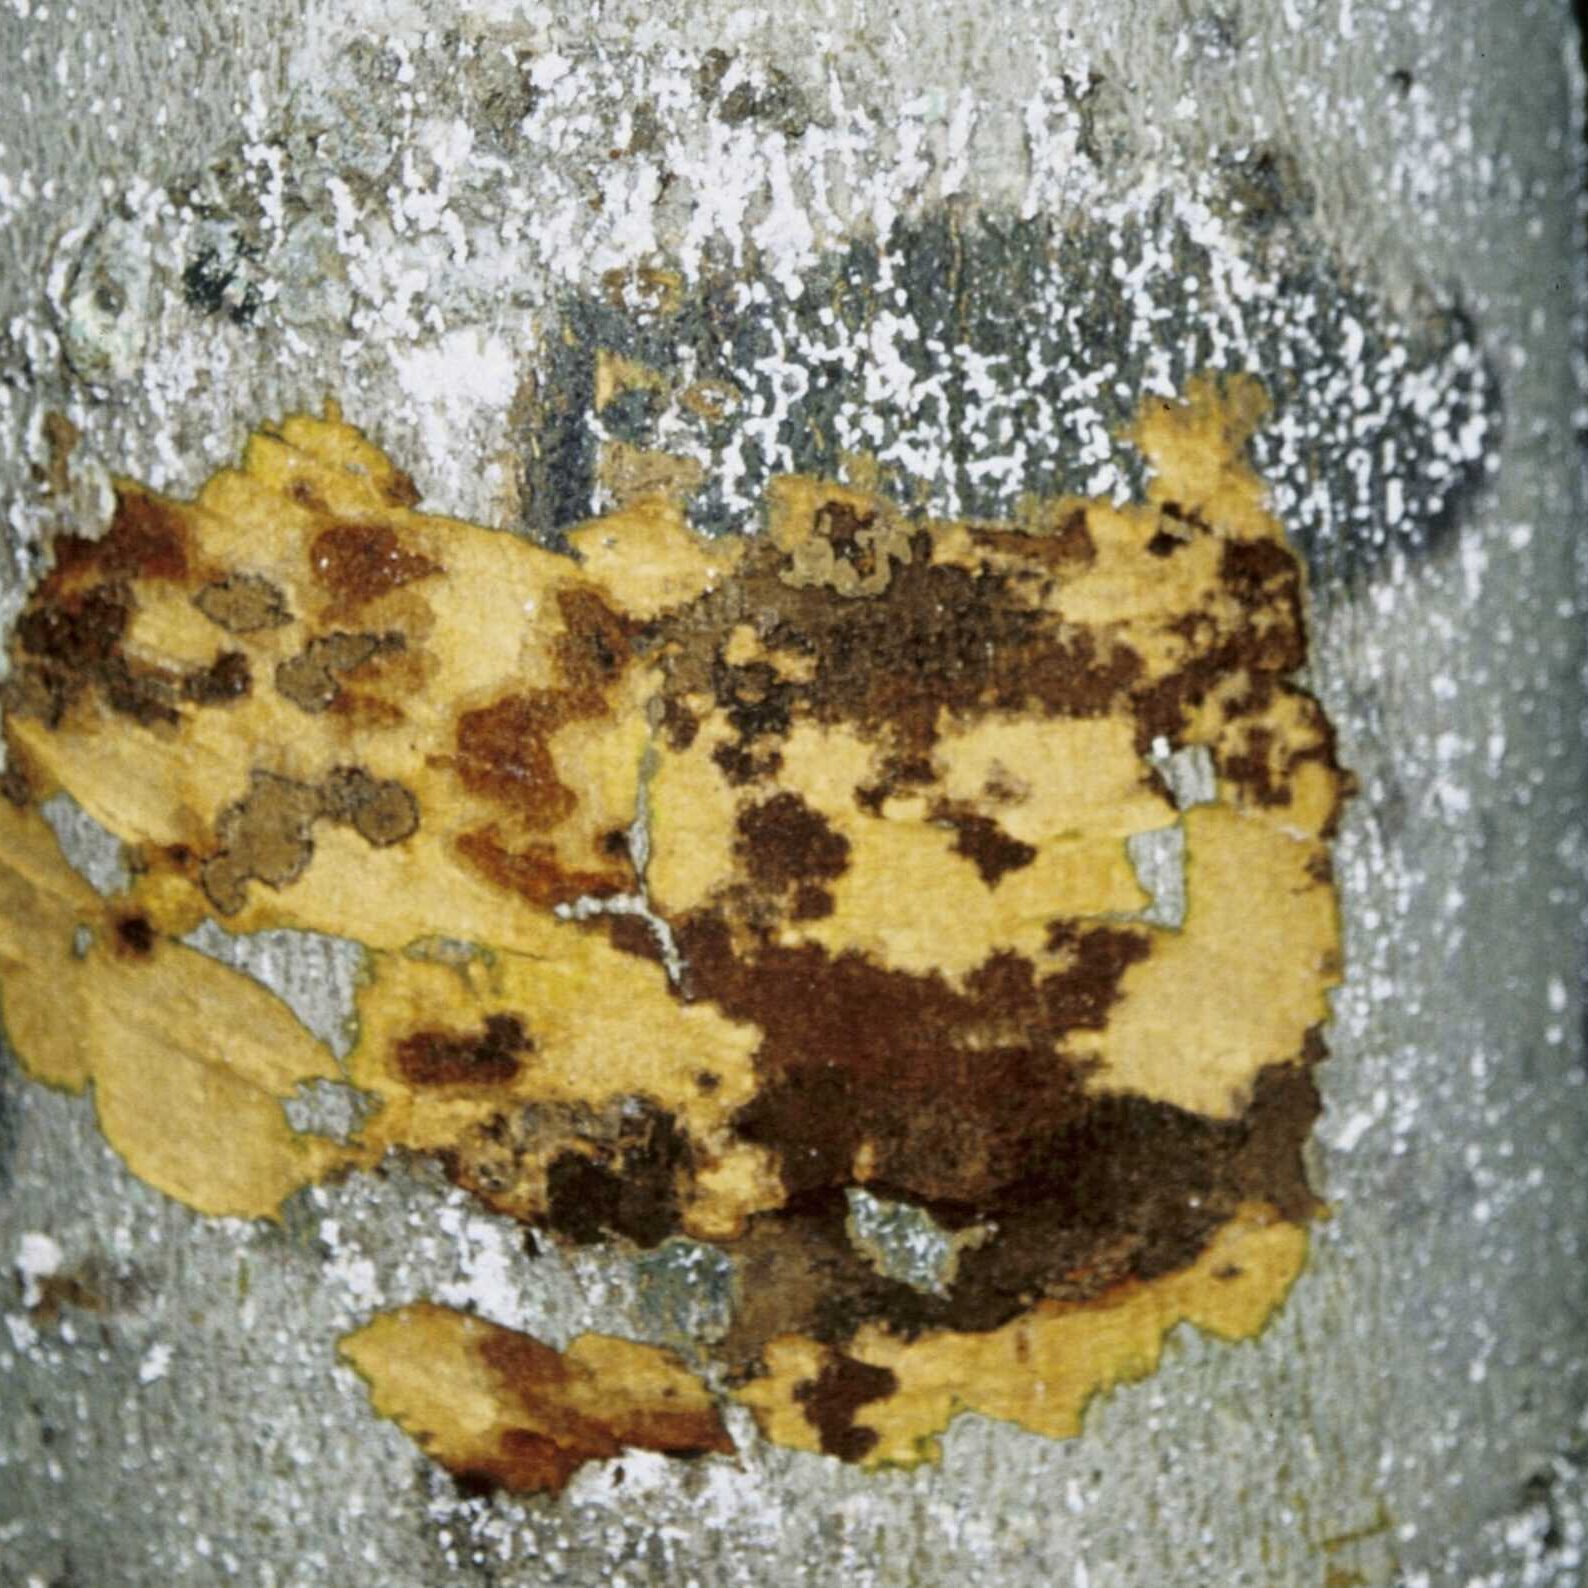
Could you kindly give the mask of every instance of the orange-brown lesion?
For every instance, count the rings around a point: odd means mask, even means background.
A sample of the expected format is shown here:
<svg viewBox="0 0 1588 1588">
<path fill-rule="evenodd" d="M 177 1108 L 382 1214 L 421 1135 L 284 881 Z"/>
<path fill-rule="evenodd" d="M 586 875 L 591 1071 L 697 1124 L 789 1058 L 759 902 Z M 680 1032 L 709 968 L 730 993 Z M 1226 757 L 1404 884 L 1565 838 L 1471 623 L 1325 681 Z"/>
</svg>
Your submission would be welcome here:
<svg viewBox="0 0 1588 1588">
<path fill-rule="evenodd" d="M 583 1465 L 637 1449 L 684 1457 L 736 1453 L 712 1394 L 674 1355 L 664 1349 L 600 1335 L 581 1335 L 562 1352 L 533 1337 L 435 1304 L 419 1303 L 378 1316 L 340 1341 L 341 1353 L 366 1381 L 376 1410 L 395 1421 L 470 1490 L 558 1494 Z"/>
<path fill-rule="evenodd" d="M 388 523 L 335 522 L 315 534 L 306 551 L 313 578 L 332 598 L 325 615 L 332 619 L 356 613 L 370 603 L 414 581 L 445 573 L 444 566 L 421 552 L 409 548 Z"/>
<path fill-rule="evenodd" d="M 204 1210 L 270 1216 L 295 1188 L 401 1150 L 434 1153 L 488 1206 L 572 1240 L 716 1239 L 762 1275 L 717 1353 L 772 1439 L 864 1462 L 919 1460 L 962 1407 L 1068 1434 L 1092 1391 L 1149 1370 L 1177 1319 L 1230 1335 L 1256 1330 L 1299 1269 L 1312 1211 L 1300 1153 L 1319 1104 L 1310 1077 L 1340 960 L 1329 846 L 1348 789 L 1321 706 L 1289 679 L 1305 657 L 1304 578 L 1243 451 L 1262 409 L 1256 383 L 1238 380 L 1145 405 L 1134 436 L 1155 473 L 1143 503 L 1055 500 L 1006 525 L 931 521 L 853 486 L 788 477 L 770 491 L 766 535 L 724 543 L 694 536 L 670 490 L 632 469 L 624 505 L 570 534 L 573 557 L 419 510 L 411 481 L 339 415 L 288 418 L 184 504 L 125 483 L 103 540 L 65 540 L 12 637 L 0 840 L 0 988 L 8 1030 L 35 1075 L 94 1093 L 108 1136 L 141 1176 Z M 559 1489 L 578 1464 L 624 1448 L 724 1449 L 709 1398 L 622 1342 L 551 1349 L 438 1309 L 411 1309 L 355 1335 L 377 1399 L 458 1471 L 521 1488 Z M 297 1135 L 279 1107 L 300 1083 L 342 1072 L 267 992 L 177 941 L 208 914 L 239 932 L 286 926 L 354 938 L 371 951 L 346 1076 L 378 1105 L 350 1144 Z M 845 1195 L 858 1187 L 914 1204 L 968 1238 L 942 1296 L 881 1276 L 847 1236 Z M 61 788 L 130 847 L 133 884 L 107 904 L 68 868 L 36 807 Z M 1177 927 L 1148 920 L 1129 842 L 1178 825 L 1185 842 L 1186 912 Z M 1156 766 L 1162 751 L 1196 747 L 1212 759 L 1213 801 L 1180 811 Z M 467 1428 L 424 1397 L 427 1362 L 477 1413 Z M 408 951 L 439 938 L 466 946 L 453 958 Z"/>
</svg>

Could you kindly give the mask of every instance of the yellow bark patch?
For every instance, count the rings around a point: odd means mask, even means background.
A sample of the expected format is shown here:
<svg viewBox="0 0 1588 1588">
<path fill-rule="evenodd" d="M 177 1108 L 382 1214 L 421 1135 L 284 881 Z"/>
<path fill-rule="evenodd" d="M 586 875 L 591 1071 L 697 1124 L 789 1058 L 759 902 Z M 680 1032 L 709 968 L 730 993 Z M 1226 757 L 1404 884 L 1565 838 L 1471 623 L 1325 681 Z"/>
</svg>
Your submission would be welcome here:
<svg viewBox="0 0 1588 1588">
<path fill-rule="evenodd" d="M 572 555 L 421 510 L 412 480 L 335 409 L 266 427 L 188 503 L 124 480 L 104 539 L 64 538 L 10 640 L 0 832 L 0 1015 L 31 1075 L 93 1096 L 108 1139 L 137 1175 L 204 1212 L 271 1217 L 296 1189 L 402 1151 L 432 1153 L 486 1205 L 565 1241 L 654 1245 L 677 1234 L 724 1243 L 741 1272 L 735 1322 L 715 1350 L 774 1441 L 872 1463 L 921 1460 L 956 1410 L 975 1409 L 1060 1437 L 1075 1433 L 1088 1395 L 1150 1370 L 1178 1320 L 1233 1338 L 1257 1331 L 1297 1272 L 1314 1203 L 1301 1160 L 1340 945 L 1328 849 L 1348 786 L 1321 706 L 1292 680 L 1305 658 L 1304 576 L 1245 453 L 1263 394 L 1244 378 L 1145 404 L 1133 434 L 1153 473 L 1143 502 L 1034 502 L 1015 523 L 933 522 L 861 486 L 790 475 L 771 485 L 763 535 L 710 541 L 688 527 L 694 465 L 613 445 L 600 466 L 614 509 L 567 532 Z M 661 1352 L 589 1336 L 566 1352 L 424 1305 L 375 1320 L 345 1344 L 383 1410 L 465 1477 L 555 1491 L 578 1464 L 622 1447 L 727 1449 L 704 1389 Z M 208 917 L 233 933 L 288 927 L 353 939 L 370 951 L 344 1067 L 267 990 L 177 941 Z M 860 1249 L 845 1199 L 861 1188 L 961 1240 L 951 1278 L 929 1295 L 887 1275 L 878 1212 Z M 127 848 L 132 883 L 104 900 L 70 869 L 37 807 L 62 789 Z M 281 1106 L 304 1082 L 344 1079 L 374 1105 L 348 1143 L 293 1131 Z M 1148 910 L 1146 854 L 1183 858 L 1183 918 Z M 598 365 L 598 407 L 666 378 L 609 354 Z M 1175 782 L 1201 756 L 1196 799 Z M 696 1444 L 663 1432 L 687 1412 Z"/>
<path fill-rule="evenodd" d="M 438 1305 L 419 1303 L 378 1316 L 340 1341 L 341 1353 L 367 1383 L 376 1412 L 396 1422 L 434 1458 L 475 1491 L 501 1488 L 520 1493 L 560 1493 L 580 1466 L 636 1448 L 687 1456 L 735 1452 L 711 1395 L 675 1356 L 665 1350 L 607 1336 L 583 1334 L 561 1352 L 529 1336 Z"/>
<path fill-rule="evenodd" d="M 91 1084 L 105 1138 L 147 1182 L 203 1213 L 247 1217 L 274 1216 L 284 1196 L 322 1178 L 344 1156 L 333 1143 L 293 1132 L 281 1107 L 302 1082 L 337 1078 L 334 1060 L 273 995 L 246 976 L 153 932 L 134 906 L 106 904 L 70 869 L 43 819 L 0 802 L 0 1019 L 25 1068 L 39 1080 L 76 1092 Z"/>
<path fill-rule="evenodd" d="M 1087 1305 L 1042 1304 L 1002 1329 L 982 1334 L 939 1333 L 906 1343 L 873 1328 L 862 1329 L 844 1350 L 852 1363 L 880 1371 L 874 1387 L 887 1393 L 859 1400 L 838 1430 L 829 1423 L 824 1444 L 818 1387 L 833 1352 L 808 1338 L 779 1338 L 767 1350 L 769 1373 L 738 1392 L 768 1437 L 785 1446 L 819 1452 L 845 1432 L 864 1466 L 911 1465 L 938 1459 L 938 1436 L 962 1411 L 978 1412 L 1057 1439 L 1077 1436 L 1092 1397 L 1155 1372 L 1168 1334 L 1182 1322 L 1231 1342 L 1258 1334 L 1291 1286 L 1306 1260 L 1305 1231 L 1260 1208 L 1247 1208 L 1222 1228 L 1194 1265 L 1156 1283 L 1126 1287 Z"/>
</svg>

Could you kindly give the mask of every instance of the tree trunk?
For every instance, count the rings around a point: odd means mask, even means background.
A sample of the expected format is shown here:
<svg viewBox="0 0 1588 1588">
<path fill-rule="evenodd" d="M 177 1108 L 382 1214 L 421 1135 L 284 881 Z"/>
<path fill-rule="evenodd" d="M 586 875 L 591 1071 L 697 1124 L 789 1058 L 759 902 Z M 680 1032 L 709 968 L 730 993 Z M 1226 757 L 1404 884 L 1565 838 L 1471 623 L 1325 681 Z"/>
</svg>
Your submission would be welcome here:
<svg viewBox="0 0 1588 1588">
<path fill-rule="evenodd" d="M 0 149 L 0 611 L 13 627 L 6 706 L 16 830 L 47 820 L 76 876 L 42 883 L 0 843 L 0 1581 L 26 1583 L 1576 1583 L 1583 1572 L 1586 1141 L 1579 43 L 1559 0 L 1064 0 L 460 7 L 182 1 L 132 16 L 16 0 L 0 21 L 13 107 Z M 321 633 L 293 656 L 260 588 L 206 575 L 208 642 L 255 659 L 161 673 L 146 550 L 119 565 L 131 502 L 193 498 L 254 432 L 331 401 L 375 451 L 338 453 L 325 490 L 385 489 L 378 524 L 442 535 L 428 513 L 520 535 L 526 556 L 583 553 L 580 578 L 637 592 L 674 567 L 662 553 L 576 527 L 686 521 L 697 535 L 774 537 L 789 478 L 824 481 L 808 559 L 745 592 L 701 673 L 751 691 L 722 706 L 723 878 L 703 859 L 702 898 L 751 937 L 771 909 L 783 948 L 764 935 L 730 987 L 700 912 L 670 914 L 665 823 L 697 812 L 665 779 L 693 750 L 655 714 L 635 825 L 607 844 L 641 880 L 608 886 L 597 847 L 543 885 L 526 839 L 497 877 L 537 929 L 600 945 L 568 1050 L 635 1067 L 710 1006 L 723 1031 L 759 1031 L 735 1151 L 770 1145 L 773 1190 L 736 1224 L 703 1190 L 696 1116 L 637 1081 L 621 1110 L 577 1088 L 533 1116 L 565 1134 L 533 1189 L 504 1191 L 450 1136 L 421 1136 L 416 1111 L 492 1080 L 524 1086 L 555 1061 L 549 1001 L 390 1048 L 407 1087 L 371 1116 L 359 1055 L 393 975 L 435 989 L 506 974 L 483 926 L 473 958 L 432 941 L 419 959 L 351 926 L 356 894 L 434 820 L 421 779 L 454 774 L 424 757 L 358 767 L 272 820 L 285 861 L 238 836 L 267 820 L 250 775 L 343 720 L 347 746 L 374 744 L 357 715 L 358 680 L 399 716 L 437 677 L 397 625 L 455 576 L 419 551 L 361 542 Z M 1015 616 L 946 627 L 947 597 L 928 594 L 918 644 L 906 569 L 974 543 L 989 580 L 1057 581 L 1052 732 L 1100 732 L 1132 700 L 1140 780 L 1114 791 L 1105 822 L 1149 796 L 1182 846 L 1136 842 L 1146 907 L 1049 934 L 1053 998 L 1070 998 L 1052 1066 L 988 1068 L 1031 1037 L 1016 986 L 976 1007 L 1023 1035 L 963 1038 L 975 1065 L 936 1071 L 931 1000 L 981 925 L 901 867 L 876 897 L 934 958 L 867 983 L 805 979 L 773 1009 L 779 953 L 836 979 L 862 848 L 858 825 L 926 801 L 921 836 L 1002 934 L 1038 845 L 992 774 L 975 795 L 912 793 L 902 749 L 873 800 L 756 847 L 815 803 L 767 700 L 831 734 L 913 680 L 931 710 L 859 723 L 845 744 L 927 744 L 1034 717 L 1040 660 Z M 566 643 L 489 618 L 493 578 L 480 573 L 478 653 L 525 657 L 508 758 L 481 772 L 459 727 L 458 772 L 472 798 L 593 802 L 605 762 L 556 760 L 593 722 L 623 723 L 606 682 L 614 646 L 685 677 L 691 639 L 639 596 L 604 630 L 561 598 Z M 1354 785 L 1336 831 L 1320 817 L 1305 879 L 1231 864 L 1217 961 L 1130 1040 L 1168 1066 L 1126 1086 L 1119 1045 L 1144 969 L 1205 908 L 1198 804 L 1260 818 L 1300 845 L 1311 777 Z M 1220 598 L 1252 649 L 1216 649 L 1171 704 L 1103 676 L 1136 599 L 1165 601 L 1203 536 L 1225 537 Z M 464 1330 L 438 1349 L 513 1356 L 536 1387 L 508 1457 L 484 1461 L 440 1358 L 387 1354 L 378 1319 Z M 1113 1320 L 1097 1334 L 1054 1334 L 1050 1366 L 977 1367 L 936 1423 L 892 1409 L 918 1386 L 927 1344 L 1014 1338 L 1023 1318 Z M 1188 1289 L 1253 1219 L 1307 1245 L 1243 1324 Z M 1270 776 L 1272 731 L 1195 760 L 1201 690 L 1234 720 L 1258 680 L 1316 735 Z M 1332 1020 L 1277 1068 L 1213 1084 L 1255 1011 L 1330 996 Z M 1232 573 L 1228 545 L 1271 534 L 1307 575 L 1305 669 L 1260 657 L 1265 623 L 1284 624 L 1288 562 Z M 213 776 L 203 748 L 169 749 L 277 673 L 273 743 L 245 745 Z M 1159 514 L 1151 571 L 1090 618 L 1063 581 Z M 104 814 L 135 803 L 152 758 L 215 797 L 167 836 Z M 161 1045 L 210 1044 L 236 1117 L 167 1103 Z M 826 1019 L 845 1055 L 883 1033 L 865 1092 L 849 1072 L 834 1106 L 801 1066 Z M 646 1371 L 701 1397 L 695 1433 L 614 1409 Z M 1000 1180 L 956 1132 L 995 1157 L 1046 1110 L 1084 1110 L 1035 1171 L 1024 1158 Z M 1260 1164 L 1264 1076 L 1284 1072 L 1301 1167 Z M 821 700 L 764 659 L 780 642 L 768 611 L 820 638 L 801 666 L 835 668 Z M 431 871 L 385 893 L 371 880 L 371 932 L 411 909 L 428 922 Z M 322 476 L 233 543 L 263 560 Z M 350 856 L 343 891 L 314 919 L 274 914 Z M 1323 924 L 1268 935 L 1265 899 L 1309 895 Z M 85 640 L 83 566 L 127 608 Z M 284 1102 L 291 1146 L 262 1146 L 238 1121 Z M 1087 1405 L 1074 1438 L 1042 1407 L 1061 1377 Z M 253 978 L 234 1003 L 206 1003 L 218 960 Z M 1064 956 L 1117 953 L 1102 994 Z M 1041 791 L 1094 763 L 1055 750 Z M 175 509 L 195 569 L 216 543 Z M 667 1357 L 576 1344 L 585 1335 L 663 1347 Z M 916 1015 L 870 1014 L 908 980 Z M 1338 895 L 1344 975 L 1336 977 L 1328 902 Z"/>
</svg>

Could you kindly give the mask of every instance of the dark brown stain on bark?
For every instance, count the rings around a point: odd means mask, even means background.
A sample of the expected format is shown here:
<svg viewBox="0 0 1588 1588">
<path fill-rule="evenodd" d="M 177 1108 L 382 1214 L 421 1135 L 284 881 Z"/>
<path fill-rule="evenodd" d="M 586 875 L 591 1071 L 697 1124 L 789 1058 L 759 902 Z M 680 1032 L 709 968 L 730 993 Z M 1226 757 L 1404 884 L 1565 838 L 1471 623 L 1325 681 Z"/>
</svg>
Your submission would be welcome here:
<svg viewBox="0 0 1588 1588">
<path fill-rule="evenodd" d="M 898 1387 L 897 1377 L 890 1369 L 863 1362 L 836 1350 L 830 1353 L 815 1378 L 797 1382 L 793 1392 L 813 1427 L 817 1430 L 823 1451 L 846 1461 L 859 1462 L 875 1447 L 879 1435 L 872 1429 L 855 1424 L 856 1413 L 866 1404 L 889 1397 Z"/>
<path fill-rule="evenodd" d="M 22 655 L 6 691 L 6 707 L 57 726 L 67 709 L 84 693 L 95 693 L 105 706 L 146 726 L 173 725 L 181 719 L 177 704 L 184 698 L 183 681 L 176 673 L 130 662 L 121 647 L 136 607 L 130 586 L 124 579 L 73 588 L 57 588 L 51 596 L 38 595 L 18 620 L 15 642 Z M 201 693 L 193 698 L 206 705 Z"/>
<path fill-rule="evenodd" d="M 57 544 L 57 565 L 19 618 L 15 633 L 16 664 L 5 688 L 5 707 L 57 727 L 66 711 L 84 695 L 95 696 L 110 710 L 148 727 L 179 725 L 183 703 L 203 708 L 228 705 L 248 695 L 252 677 L 246 656 L 235 650 L 221 651 L 210 665 L 183 673 L 134 660 L 123 647 L 137 608 L 134 578 L 184 579 L 188 573 L 187 533 L 179 517 L 155 499 L 124 491 L 110 532 L 98 542 L 67 537 Z"/>
<path fill-rule="evenodd" d="M 913 536 L 911 560 L 895 564 L 885 590 L 866 598 L 842 598 L 826 587 L 789 584 L 785 559 L 769 542 L 752 546 L 735 578 L 650 627 L 644 640 L 661 651 L 669 695 L 705 697 L 721 708 L 738 738 L 718 757 L 731 781 L 750 782 L 775 773 L 781 763 L 775 743 L 800 715 L 824 724 L 845 723 L 894 746 L 902 755 L 922 755 L 936 742 L 940 712 L 961 715 L 1040 708 L 1058 716 L 1083 717 L 1101 715 L 1138 679 L 1142 665 L 1137 655 L 1118 643 L 1103 648 L 1088 630 L 1069 630 L 1021 598 L 1011 574 L 930 563 L 931 535 L 923 529 Z M 747 623 L 768 647 L 810 659 L 813 673 L 807 682 L 784 677 L 764 662 L 730 667 L 722 656 L 728 637 Z"/>
<path fill-rule="evenodd" d="M 1085 1099 L 1049 1137 L 1046 1158 L 1033 1172 L 969 1201 L 913 1197 L 899 1187 L 872 1181 L 873 1192 L 921 1206 L 942 1228 L 992 1227 L 992 1236 L 962 1248 L 947 1293 L 924 1291 L 878 1273 L 848 1238 L 845 1192 L 835 1186 L 792 1197 L 787 1208 L 758 1217 L 733 1248 L 737 1273 L 734 1321 L 720 1349 L 732 1373 L 743 1379 L 759 1371 L 766 1345 L 779 1335 L 801 1334 L 840 1349 L 866 1323 L 879 1323 L 904 1339 L 934 1330 L 982 1333 L 1006 1324 L 1043 1300 L 1086 1303 L 1131 1282 L 1148 1282 L 1188 1266 L 1244 1201 L 1264 1201 L 1294 1221 L 1312 1217 L 1320 1207 L 1307 1183 L 1302 1152 L 1320 1108 L 1306 1058 L 1261 1072 L 1246 1112 L 1235 1120 L 1214 1120 L 1137 1096 L 1102 1094 Z"/>
<path fill-rule="evenodd" d="M 518 1076 L 524 1057 L 534 1051 L 534 1044 L 518 1017 L 508 1014 L 489 1015 L 479 1033 L 459 1033 L 436 1030 L 419 1031 L 400 1040 L 393 1051 L 398 1072 L 412 1084 L 424 1086 L 489 1086 L 507 1084 Z"/>
<path fill-rule="evenodd" d="M 850 843 L 796 793 L 785 792 L 747 808 L 739 814 L 736 853 L 755 886 L 778 893 L 801 883 L 836 879 L 848 868 Z"/>
<path fill-rule="evenodd" d="M 244 698 L 251 690 L 251 673 L 247 657 L 239 651 L 225 651 L 218 654 L 210 666 L 189 672 L 182 680 L 181 693 L 183 699 L 198 705 L 222 705 Z"/>
<path fill-rule="evenodd" d="M 159 724 L 174 726 L 182 719 L 176 703 L 182 696 L 177 678 L 160 671 L 133 666 L 120 654 L 105 662 L 99 672 L 99 681 L 104 701 L 114 712 L 131 717 L 145 727 Z"/>
<path fill-rule="evenodd" d="M 14 746 L 9 746 L 5 768 L 0 774 L 0 796 L 19 809 L 26 807 L 30 802 L 32 795 L 32 783 L 16 754 Z"/>
<path fill-rule="evenodd" d="M 862 579 L 868 578 L 877 570 L 876 549 L 868 532 L 874 529 L 876 513 L 859 511 L 850 505 L 839 501 L 830 501 L 817 511 L 815 523 L 816 531 L 829 541 L 836 555 L 848 563 Z"/>
<path fill-rule="evenodd" d="M 106 582 L 30 605 L 17 621 L 16 636 L 23 651 L 69 675 L 83 675 L 106 663 L 118 650 L 134 611 L 133 597 L 125 582 Z"/>
<path fill-rule="evenodd" d="M 1034 846 L 1012 837 L 992 818 L 942 803 L 934 812 L 935 819 L 955 831 L 954 852 L 970 861 L 989 888 L 995 888 L 1004 875 L 1029 865 L 1036 859 L 1037 851 Z"/>
<path fill-rule="evenodd" d="M 625 913 L 602 914 L 598 919 L 607 932 L 612 945 L 621 952 L 662 964 L 665 959 L 655 931 L 643 916 Z"/>
<path fill-rule="evenodd" d="M 565 820 L 578 805 L 577 792 L 559 779 L 549 743 L 552 733 L 571 717 L 564 703 L 553 691 L 504 697 L 491 705 L 463 713 L 458 722 L 456 767 L 465 786 L 513 809 L 530 827 L 545 830 Z"/>
<path fill-rule="evenodd" d="M 100 578 L 143 579 L 182 582 L 188 578 L 192 567 L 191 535 L 179 511 L 172 505 L 136 487 L 122 486 L 117 491 L 115 512 L 107 532 L 97 540 L 65 535 L 54 542 L 55 567 L 41 589 L 46 595 L 64 582 L 78 582 L 96 573 Z"/>
<path fill-rule="evenodd" d="M 1100 1027 L 1126 967 L 1148 951 L 1143 933 L 1094 927 L 1076 933 L 1072 964 L 1040 974 L 1030 961 L 1008 953 L 992 955 L 957 991 L 939 974 L 922 976 L 881 967 L 854 951 L 834 956 L 818 945 L 763 945 L 740 954 L 722 917 L 705 913 L 674 927 L 688 972 L 687 991 L 764 1032 L 757 1058 L 762 1088 L 735 1120 L 741 1135 L 776 1151 L 791 1194 L 848 1184 L 864 1144 L 876 1179 L 918 1198 L 971 1202 L 1032 1171 L 1051 1149 L 1052 1137 L 1083 1107 L 1084 1065 L 1063 1056 L 1062 1039 L 1069 1030 Z"/>
<path fill-rule="evenodd" d="M 679 1191 L 693 1159 L 691 1146 L 671 1114 L 644 1103 L 626 1120 L 617 1141 L 596 1143 L 592 1150 L 569 1150 L 556 1156 L 547 1168 L 547 1226 L 580 1246 L 612 1237 L 623 1237 L 642 1247 L 654 1247 L 679 1229 Z"/>
<path fill-rule="evenodd" d="M 1067 514 L 1053 531 L 1046 533 L 1027 530 L 978 529 L 973 532 L 975 543 L 994 551 L 1055 572 L 1066 572 L 1081 568 L 1095 561 L 1096 549 L 1083 508 L 1077 508 Z"/>
<path fill-rule="evenodd" d="M 461 833 L 455 841 L 459 855 L 473 868 L 501 888 L 517 894 L 538 908 L 547 909 L 574 902 L 582 897 L 607 898 L 625 891 L 630 880 L 627 872 L 610 866 L 604 869 L 565 866 L 553 844 L 536 841 L 514 846 L 505 841 L 495 824 Z"/>
<path fill-rule="evenodd" d="M 127 957 L 138 959 L 147 958 L 153 953 L 156 937 L 155 930 L 147 917 L 141 913 L 133 912 L 116 916 L 113 925 L 114 940 L 118 951 Z"/>
</svg>

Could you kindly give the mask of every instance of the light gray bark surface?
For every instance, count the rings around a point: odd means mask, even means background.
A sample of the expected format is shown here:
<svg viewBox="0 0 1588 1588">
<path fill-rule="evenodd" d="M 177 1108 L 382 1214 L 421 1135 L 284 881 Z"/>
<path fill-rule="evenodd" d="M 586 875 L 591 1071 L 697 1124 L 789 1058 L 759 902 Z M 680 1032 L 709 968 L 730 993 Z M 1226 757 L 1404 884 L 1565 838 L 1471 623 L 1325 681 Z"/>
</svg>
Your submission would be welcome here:
<svg viewBox="0 0 1588 1588">
<path fill-rule="evenodd" d="M 748 417 L 710 462 L 752 466 L 814 355 L 799 290 L 854 240 L 904 270 L 936 217 L 1020 219 L 1076 241 L 1039 270 L 1004 261 L 970 290 L 1070 359 L 1077 383 L 975 510 L 1037 468 L 1082 490 L 1129 480 L 1114 408 L 1203 364 L 1250 370 L 1289 392 L 1259 454 L 1315 571 L 1312 682 L 1363 785 L 1336 851 L 1349 944 L 1312 1174 L 1332 1209 L 1299 1287 L 1261 1340 L 1232 1348 L 1180 1330 L 1159 1373 L 1092 1406 L 1083 1438 L 1057 1444 L 975 1416 L 955 1423 L 938 1467 L 875 1475 L 759 1444 L 742 1421 L 738 1464 L 639 1457 L 585 1470 L 560 1501 L 463 1500 L 335 1360 L 334 1338 L 381 1306 L 431 1295 L 562 1342 L 586 1327 L 668 1342 L 720 1324 L 726 1279 L 717 1254 L 676 1241 L 654 1253 L 525 1254 L 517 1232 L 420 1167 L 302 1195 L 281 1227 L 201 1219 L 134 1180 L 99 1136 L 90 1102 L 46 1093 L 6 1062 L 0 1113 L 0 1582 L 24 1584 L 652 1583 L 1497 1584 L 1581 1581 L 1585 1480 L 1575 1459 L 1588 1374 L 1588 1093 L 1581 1061 L 1585 877 L 1579 346 L 1582 291 L 1575 37 L 1557 0 L 1095 0 L 606 5 L 590 15 L 532 5 L 10 2 L 0 16 L 8 111 L 0 135 L 0 445 L 7 614 L 36 575 L 54 511 L 35 481 L 49 409 L 77 425 L 76 511 L 102 514 L 108 470 L 191 493 L 263 418 L 334 396 L 416 476 L 429 508 L 516 528 L 545 528 L 510 404 L 609 272 L 645 262 L 769 285 L 742 313 L 758 329 Z M 923 419 L 910 331 L 878 311 L 841 355 L 859 371 L 846 420 L 907 459 L 935 505 L 963 507 L 977 457 L 1008 456 L 1012 440 Z M 333 1037 L 357 967 L 345 944 L 224 944 Z M 91 1278 L 106 1310 L 29 1313 L 48 1270 Z M 700 75 L 710 49 L 732 57 L 713 99 Z"/>
</svg>

